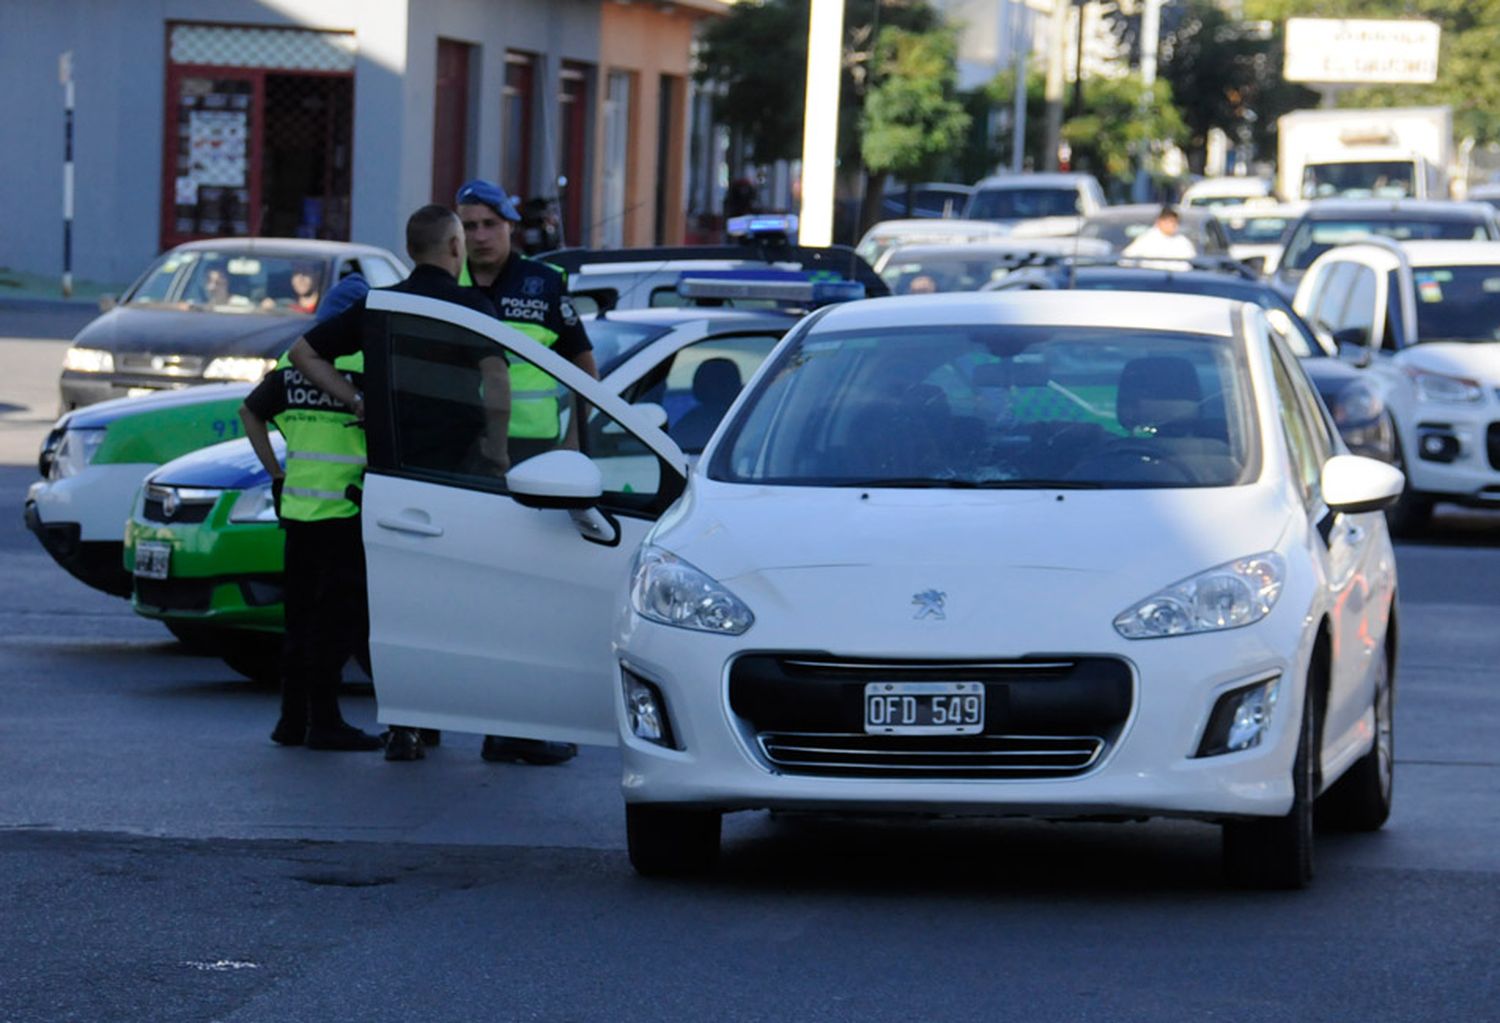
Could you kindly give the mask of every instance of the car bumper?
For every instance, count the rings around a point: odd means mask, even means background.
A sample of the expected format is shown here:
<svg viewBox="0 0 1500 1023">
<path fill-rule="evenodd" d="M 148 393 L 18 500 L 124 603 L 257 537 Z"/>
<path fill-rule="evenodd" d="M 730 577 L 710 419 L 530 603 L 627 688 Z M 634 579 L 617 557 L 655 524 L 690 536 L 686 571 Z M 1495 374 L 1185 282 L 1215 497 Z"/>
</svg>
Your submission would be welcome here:
<svg viewBox="0 0 1500 1023">
<path fill-rule="evenodd" d="M 1448 500 L 1480 506 L 1500 506 L 1500 410 L 1483 407 L 1471 410 L 1422 406 L 1400 432 L 1404 467 L 1413 491 Z"/>
<path fill-rule="evenodd" d="M 38 480 L 30 485 L 25 502 L 25 522 L 51 556 L 65 569 L 90 586 L 121 596 L 129 595 L 129 576 L 122 566 L 121 556 L 124 525 L 130 515 L 131 503 L 145 476 L 155 466 L 148 464 L 128 463 L 105 465 L 94 464 L 75 476 L 52 480 Z"/>
<path fill-rule="evenodd" d="M 1216 634 L 1117 644 L 1089 655 L 1128 664 L 1130 681 L 1129 716 L 1090 766 L 1068 777 L 855 777 L 838 767 L 790 771 L 770 761 L 755 724 L 734 709 L 729 682 L 737 653 L 725 650 L 734 641 L 651 624 L 632 617 L 626 640 L 616 645 L 621 664 L 614 681 L 623 755 L 623 790 L 627 802 L 679 804 L 727 810 L 749 809 L 822 810 L 848 812 L 928 812 L 1068 818 L 1110 816 L 1169 816 L 1213 820 L 1243 816 L 1278 816 L 1287 812 L 1292 801 L 1291 774 L 1307 665 L 1297 622 L 1270 631 L 1262 625 Z M 1266 678 L 1280 678 L 1278 697 L 1268 730 L 1258 745 L 1240 752 L 1202 758 L 1194 756 L 1219 696 Z M 662 695 L 678 749 L 667 749 L 633 735 L 627 720 L 621 674 L 625 669 L 654 684 Z M 866 650 L 834 646 L 841 659 L 913 659 L 911 651 Z M 975 656 L 975 651 L 928 651 L 932 662 Z M 840 731 L 861 731 L 864 721 L 844 718 Z M 1047 641 L 1062 637 L 1038 637 L 1037 649 L 1070 649 Z M 1006 688 L 986 686 L 992 702 Z M 783 649 L 831 649 L 801 644 Z M 856 694 L 855 714 L 864 713 Z"/>
<path fill-rule="evenodd" d="M 28 500 L 25 505 L 24 515 L 27 528 L 35 534 L 48 554 L 63 568 L 86 585 L 115 596 L 129 597 L 132 585 L 131 576 L 122 566 L 123 543 L 119 541 L 85 541 L 80 538 L 80 525 L 72 522 L 48 523 L 42 520 L 35 502 Z"/>
<path fill-rule="evenodd" d="M 218 501 L 203 522 L 170 524 L 145 520 L 139 505 L 126 527 L 123 559 L 126 571 L 133 573 L 132 605 L 137 613 L 156 620 L 190 622 L 229 628 L 281 631 L 283 624 L 282 583 L 284 536 L 275 523 L 229 523 L 228 514 L 238 492 L 232 492 Z M 171 546 L 166 579 L 152 579 L 134 575 L 136 545 L 143 541 L 165 542 Z"/>
</svg>

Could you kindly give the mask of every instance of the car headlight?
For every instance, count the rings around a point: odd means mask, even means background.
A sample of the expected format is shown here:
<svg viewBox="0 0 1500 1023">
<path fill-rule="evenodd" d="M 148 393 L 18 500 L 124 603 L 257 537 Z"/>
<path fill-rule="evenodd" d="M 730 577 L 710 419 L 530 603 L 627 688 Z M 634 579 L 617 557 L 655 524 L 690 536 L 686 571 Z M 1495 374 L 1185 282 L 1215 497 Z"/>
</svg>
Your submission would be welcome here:
<svg viewBox="0 0 1500 1023">
<path fill-rule="evenodd" d="M 70 429 L 65 432 L 53 451 L 49 466 L 48 479 L 61 479 L 78 475 L 90 464 L 105 438 L 106 430 L 102 429 Z"/>
<path fill-rule="evenodd" d="M 631 604 L 636 613 L 652 621 L 671 626 L 727 635 L 741 635 L 753 625 L 754 617 L 749 608 L 724 586 L 693 566 L 661 548 L 646 545 L 637 555 L 632 573 Z"/>
<path fill-rule="evenodd" d="M 111 373 L 114 369 L 113 353 L 104 350 L 75 346 L 69 348 L 64 357 L 63 370 L 88 373 Z"/>
<path fill-rule="evenodd" d="M 1335 422 L 1341 429 L 1371 423 L 1380 418 L 1385 410 L 1383 400 L 1376 390 L 1364 382 L 1353 382 L 1341 389 L 1335 397 L 1330 410 Z"/>
<path fill-rule="evenodd" d="M 1418 398 L 1430 402 L 1449 404 L 1467 404 L 1480 402 L 1483 398 L 1483 390 L 1477 381 L 1414 369 L 1408 369 L 1407 373 L 1413 381 Z"/>
<path fill-rule="evenodd" d="M 276 360 L 254 357 L 219 357 L 211 360 L 204 370 L 204 378 L 212 380 L 227 380 L 257 382 L 276 365 Z"/>
<path fill-rule="evenodd" d="M 246 488 L 236 500 L 230 510 L 229 519 L 230 523 L 277 523 L 277 519 L 271 483 Z"/>
<path fill-rule="evenodd" d="M 1268 614 L 1278 599 L 1285 577 L 1285 563 L 1281 556 L 1273 552 L 1265 552 L 1218 566 L 1167 587 L 1134 605 L 1116 617 L 1113 624 L 1118 632 L 1127 639 L 1143 639 L 1208 632 L 1241 627 L 1258 621 Z"/>
</svg>

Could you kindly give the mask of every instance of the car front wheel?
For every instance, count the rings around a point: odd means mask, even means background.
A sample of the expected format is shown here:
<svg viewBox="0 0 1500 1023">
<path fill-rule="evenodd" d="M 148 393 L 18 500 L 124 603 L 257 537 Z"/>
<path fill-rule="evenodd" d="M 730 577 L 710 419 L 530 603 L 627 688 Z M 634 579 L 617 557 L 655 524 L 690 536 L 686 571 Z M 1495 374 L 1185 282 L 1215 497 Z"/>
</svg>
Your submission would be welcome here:
<svg viewBox="0 0 1500 1023">
<path fill-rule="evenodd" d="M 1292 769 L 1294 796 L 1291 810 L 1284 817 L 1228 821 L 1223 826 L 1223 860 L 1227 879 L 1235 886 L 1260 889 L 1300 889 L 1313 878 L 1313 862 L 1316 743 L 1316 716 L 1311 685 L 1305 698 L 1297 749 Z"/>
<path fill-rule="evenodd" d="M 645 876 L 679 876 L 701 873 L 711 868 L 717 860 L 720 844 L 722 816 L 718 811 L 690 809 L 658 804 L 626 804 L 627 841 L 630 860 L 636 871 Z"/>
</svg>

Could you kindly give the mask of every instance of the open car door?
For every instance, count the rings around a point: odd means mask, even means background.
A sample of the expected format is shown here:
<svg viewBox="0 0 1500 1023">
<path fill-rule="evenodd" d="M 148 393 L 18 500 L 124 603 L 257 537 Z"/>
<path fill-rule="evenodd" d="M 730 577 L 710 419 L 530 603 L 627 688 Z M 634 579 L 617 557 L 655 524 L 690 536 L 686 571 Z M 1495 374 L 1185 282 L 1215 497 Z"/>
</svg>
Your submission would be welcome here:
<svg viewBox="0 0 1500 1023">
<path fill-rule="evenodd" d="M 377 290 L 367 300 L 366 369 L 369 460 L 363 498 L 363 529 L 368 567 L 371 653 L 381 723 L 606 745 L 617 742 L 616 706 L 623 699 L 610 648 L 611 627 L 635 551 L 656 518 L 677 498 L 686 483 L 687 461 L 680 449 L 644 416 L 562 357 L 499 321 L 448 302 Z M 602 476 L 602 496 L 587 510 L 525 507 L 510 493 L 505 471 L 539 455 L 574 448 L 587 455 Z M 500 411 L 509 390 L 510 414 Z"/>
</svg>

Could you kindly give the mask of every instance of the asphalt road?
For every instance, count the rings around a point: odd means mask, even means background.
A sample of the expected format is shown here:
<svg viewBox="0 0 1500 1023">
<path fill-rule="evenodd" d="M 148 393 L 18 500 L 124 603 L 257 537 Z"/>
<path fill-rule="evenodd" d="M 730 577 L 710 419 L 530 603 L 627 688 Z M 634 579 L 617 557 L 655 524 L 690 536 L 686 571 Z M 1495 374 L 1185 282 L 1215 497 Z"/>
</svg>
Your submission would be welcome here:
<svg viewBox="0 0 1500 1023">
<path fill-rule="evenodd" d="M 1117 825 L 971 820 L 829 820 L 747 813 L 727 819 L 724 861 L 707 879 L 666 883 L 635 878 L 624 855 L 617 756 L 597 749 L 555 769 L 483 763 L 475 736 L 451 735 L 420 764 L 387 764 L 377 755 L 322 754 L 270 745 L 276 695 L 241 681 L 219 662 L 185 654 L 160 627 L 64 575 L 20 525 L 20 501 L 34 472 L 22 461 L 0 470 L 0 679 L 0 907 L 0 1021 L 605 1020 L 1447 1021 L 1496 1019 L 1500 995 L 1500 760 L 1492 740 L 1500 725 L 1500 518 L 1445 513 L 1432 540 L 1399 548 L 1405 642 L 1399 667 L 1397 809 L 1379 835 L 1320 835 L 1318 877 L 1306 893 L 1249 894 L 1222 887 L 1216 827 L 1178 822 Z M 344 700 L 351 721 L 374 728 L 373 699 L 357 686 Z"/>
</svg>

